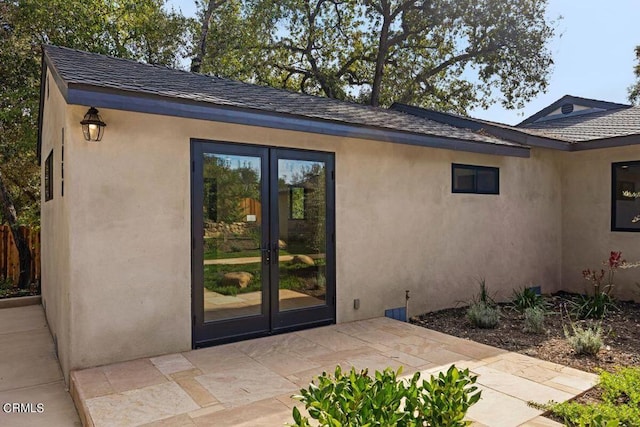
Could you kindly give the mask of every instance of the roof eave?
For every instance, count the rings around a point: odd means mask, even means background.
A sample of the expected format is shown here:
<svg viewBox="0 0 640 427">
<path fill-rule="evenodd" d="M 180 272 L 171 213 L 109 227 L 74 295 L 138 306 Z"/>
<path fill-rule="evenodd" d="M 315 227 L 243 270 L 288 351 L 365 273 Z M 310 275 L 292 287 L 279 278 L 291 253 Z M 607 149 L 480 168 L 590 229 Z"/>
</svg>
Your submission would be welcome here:
<svg viewBox="0 0 640 427">
<path fill-rule="evenodd" d="M 464 128 L 476 132 L 481 130 L 495 137 L 527 146 L 531 146 L 555 149 L 563 151 L 570 151 L 571 147 L 570 143 L 552 138 L 547 138 L 530 134 L 517 129 L 513 129 L 506 126 L 499 126 L 469 118 L 462 117 L 436 111 L 408 105 L 395 103 L 391 108 L 400 111 L 419 117 L 435 121 L 452 126 Z"/>
<path fill-rule="evenodd" d="M 67 104 L 93 106 L 97 108 L 108 108 L 127 111 L 171 116 L 279 129 L 365 139 L 404 144 L 487 154 L 521 157 L 529 157 L 529 149 L 525 147 L 502 145 L 442 137 L 332 121 L 295 116 L 289 114 L 269 112 L 246 108 L 235 107 L 136 92 L 126 91 L 70 82 L 65 81 L 53 66 L 49 65 L 53 77 Z M 50 60 L 45 54 L 45 61 L 50 64 Z"/>
</svg>

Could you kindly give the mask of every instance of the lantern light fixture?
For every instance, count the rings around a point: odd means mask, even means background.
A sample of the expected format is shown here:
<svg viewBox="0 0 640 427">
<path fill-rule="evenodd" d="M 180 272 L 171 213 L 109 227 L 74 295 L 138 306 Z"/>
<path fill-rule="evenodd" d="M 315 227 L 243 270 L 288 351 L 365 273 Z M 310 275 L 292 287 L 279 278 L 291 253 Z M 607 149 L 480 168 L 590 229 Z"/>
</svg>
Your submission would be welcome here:
<svg viewBox="0 0 640 427">
<path fill-rule="evenodd" d="M 84 137 L 86 141 L 95 141 L 97 142 L 101 140 L 104 132 L 104 128 L 106 127 L 106 123 L 102 121 L 101 117 L 100 117 L 96 108 L 90 107 L 86 114 L 81 122 Z"/>
</svg>

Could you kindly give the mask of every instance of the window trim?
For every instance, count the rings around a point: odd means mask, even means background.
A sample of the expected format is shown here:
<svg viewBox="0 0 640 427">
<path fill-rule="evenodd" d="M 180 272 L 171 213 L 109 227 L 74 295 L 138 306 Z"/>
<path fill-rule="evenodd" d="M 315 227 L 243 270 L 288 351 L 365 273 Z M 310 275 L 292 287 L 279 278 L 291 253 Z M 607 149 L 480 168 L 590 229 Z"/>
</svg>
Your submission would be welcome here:
<svg viewBox="0 0 640 427">
<path fill-rule="evenodd" d="M 623 166 L 640 166 L 640 160 L 633 161 L 613 162 L 611 166 L 611 208 L 610 212 L 611 218 L 611 232 L 640 232 L 640 228 L 616 227 L 617 205 L 617 183 L 616 168 Z"/>
<path fill-rule="evenodd" d="M 472 194 L 495 195 L 500 195 L 500 175 L 498 167 L 481 166 L 475 165 L 452 163 L 451 168 L 451 191 L 455 194 Z M 457 189 L 455 187 L 455 173 L 456 169 L 465 169 L 474 171 L 476 178 L 474 181 L 475 187 L 472 191 Z M 477 171 L 490 171 L 495 173 L 495 187 L 490 191 L 479 191 L 477 187 Z"/>
<path fill-rule="evenodd" d="M 44 184 L 45 202 L 53 199 L 53 174 L 54 176 L 53 167 L 53 148 L 45 160 L 44 169 Z"/>
</svg>

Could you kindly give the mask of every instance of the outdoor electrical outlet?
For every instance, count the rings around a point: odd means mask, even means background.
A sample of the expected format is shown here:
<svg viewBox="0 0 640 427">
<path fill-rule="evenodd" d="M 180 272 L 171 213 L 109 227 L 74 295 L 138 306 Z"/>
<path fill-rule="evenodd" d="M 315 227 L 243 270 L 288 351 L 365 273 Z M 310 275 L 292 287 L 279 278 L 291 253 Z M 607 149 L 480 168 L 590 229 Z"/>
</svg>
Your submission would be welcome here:
<svg viewBox="0 0 640 427">
<path fill-rule="evenodd" d="M 359 309 L 360 305 L 360 300 L 358 299 L 354 299 L 353 304 L 355 310 Z"/>
</svg>

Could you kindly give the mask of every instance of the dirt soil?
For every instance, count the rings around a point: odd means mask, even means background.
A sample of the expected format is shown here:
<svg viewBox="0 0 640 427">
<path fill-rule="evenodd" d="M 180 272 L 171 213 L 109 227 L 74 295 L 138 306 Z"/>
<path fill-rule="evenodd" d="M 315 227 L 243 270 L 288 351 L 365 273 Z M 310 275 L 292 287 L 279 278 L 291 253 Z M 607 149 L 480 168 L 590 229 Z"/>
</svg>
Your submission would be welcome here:
<svg viewBox="0 0 640 427">
<path fill-rule="evenodd" d="M 560 364 L 595 373 L 600 369 L 611 371 L 618 366 L 640 366 L 640 304 L 631 302 L 617 302 L 619 310 L 609 314 L 602 322 L 604 334 L 604 345 L 596 356 L 577 356 L 564 338 L 563 325 L 568 325 L 566 311 L 561 309 L 572 296 L 567 293 L 544 297 L 548 305 L 549 314 L 545 320 L 546 332 L 541 334 L 524 333 L 523 315 L 507 304 L 500 305 L 501 317 L 496 329 L 482 329 L 474 327 L 466 317 L 467 306 L 423 314 L 412 318 L 411 323 L 452 335 Z"/>
</svg>

